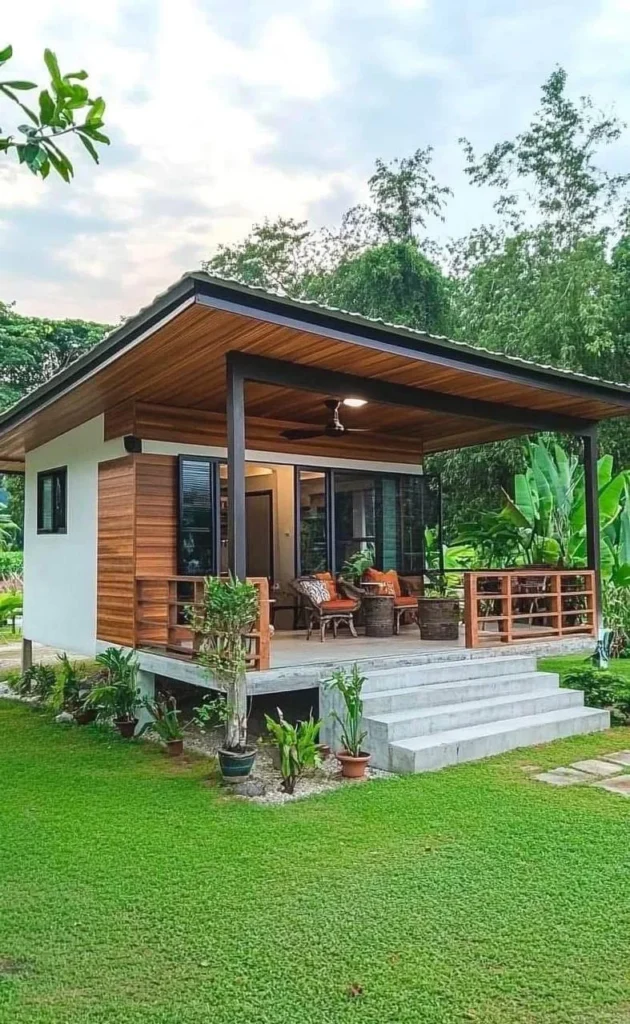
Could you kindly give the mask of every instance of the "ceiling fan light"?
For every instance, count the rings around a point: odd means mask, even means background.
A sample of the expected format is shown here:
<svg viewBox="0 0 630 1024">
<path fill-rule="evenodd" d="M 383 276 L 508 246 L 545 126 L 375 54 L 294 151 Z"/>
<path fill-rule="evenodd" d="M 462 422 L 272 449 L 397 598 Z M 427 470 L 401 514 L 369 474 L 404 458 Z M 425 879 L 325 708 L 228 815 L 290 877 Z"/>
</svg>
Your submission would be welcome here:
<svg viewBox="0 0 630 1024">
<path fill-rule="evenodd" d="M 343 400 L 343 404 L 348 407 L 355 408 L 360 408 L 367 404 L 367 400 L 359 398 L 349 397 Z"/>
</svg>

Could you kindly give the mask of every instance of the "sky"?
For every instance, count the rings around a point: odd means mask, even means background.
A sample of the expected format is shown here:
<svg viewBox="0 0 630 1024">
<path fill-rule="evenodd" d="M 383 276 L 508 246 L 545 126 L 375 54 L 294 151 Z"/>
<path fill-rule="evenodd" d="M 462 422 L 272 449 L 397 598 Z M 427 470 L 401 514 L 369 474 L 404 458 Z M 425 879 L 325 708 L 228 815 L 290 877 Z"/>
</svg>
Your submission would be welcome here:
<svg viewBox="0 0 630 1024">
<path fill-rule="evenodd" d="M 44 183 L 2 156 L 0 170 L 0 298 L 25 314 L 92 319 L 114 324 L 132 314 L 223 244 L 240 240 L 254 222 L 283 215 L 333 227 L 347 207 L 366 197 L 366 182 L 377 156 L 389 161 L 429 144 L 435 148 L 435 175 L 454 190 L 441 235 L 459 236 L 488 218 L 492 197 L 466 184 L 458 138 L 466 135 L 479 151 L 524 129 L 537 106 L 540 86 L 558 63 L 568 70 L 571 95 L 591 94 L 598 105 L 630 121 L 630 0 L 299 0 L 63 0 L 22 0 L 3 9 L 1 47 L 10 41 L 15 49 L 9 76 L 45 82 L 42 54 L 46 45 L 56 51 L 63 71 L 87 68 L 91 92 L 107 100 L 106 129 L 112 140 L 97 168 L 83 151 L 76 151 L 74 182 L 69 186 L 52 176 Z M 605 158 L 610 170 L 629 170 L 630 132 Z M 13 108 L 0 103 L 0 124 L 5 131 L 16 124 Z"/>
</svg>

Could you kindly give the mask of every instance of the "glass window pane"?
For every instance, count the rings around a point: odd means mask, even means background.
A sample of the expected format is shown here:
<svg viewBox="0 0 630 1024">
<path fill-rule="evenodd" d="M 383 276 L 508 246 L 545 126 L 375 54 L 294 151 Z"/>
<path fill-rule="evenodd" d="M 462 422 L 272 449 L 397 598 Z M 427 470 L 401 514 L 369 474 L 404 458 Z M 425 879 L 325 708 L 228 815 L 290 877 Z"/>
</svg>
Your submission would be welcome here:
<svg viewBox="0 0 630 1024">
<path fill-rule="evenodd" d="M 213 572 L 212 559 L 212 536 L 210 530 L 199 530 L 182 528 L 180 535 L 180 575 L 196 576 L 201 575 L 208 575 Z"/>
<path fill-rule="evenodd" d="M 304 575 L 329 569 L 328 560 L 328 536 L 326 502 L 326 473 L 308 470 L 298 470 L 298 494 L 300 534 L 299 538 L 300 552 L 300 572 Z"/>
<path fill-rule="evenodd" d="M 40 529 L 51 532 L 53 529 L 53 479 L 51 475 L 47 475 L 41 478 L 41 488 Z"/>
<path fill-rule="evenodd" d="M 357 472 L 335 471 L 334 476 L 335 553 L 335 567 L 338 572 L 349 556 L 360 550 L 377 547 L 377 493 L 376 478 L 369 474 Z"/>
</svg>

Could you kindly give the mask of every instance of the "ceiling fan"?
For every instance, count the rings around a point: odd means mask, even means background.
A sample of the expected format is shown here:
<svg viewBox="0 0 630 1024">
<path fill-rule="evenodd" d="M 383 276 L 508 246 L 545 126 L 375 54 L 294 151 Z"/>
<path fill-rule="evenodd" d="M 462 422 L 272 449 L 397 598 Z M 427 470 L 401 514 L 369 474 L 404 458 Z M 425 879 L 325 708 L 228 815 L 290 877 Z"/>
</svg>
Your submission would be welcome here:
<svg viewBox="0 0 630 1024">
<path fill-rule="evenodd" d="M 323 402 L 330 414 L 327 423 L 320 429 L 289 429 L 281 432 L 281 436 L 288 440 L 302 440 L 311 439 L 323 436 L 332 437 L 340 437 L 350 433 L 367 432 L 367 429 L 346 427 L 341 421 L 339 415 L 339 409 L 342 404 L 341 400 L 329 399 Z"/>
</svg>

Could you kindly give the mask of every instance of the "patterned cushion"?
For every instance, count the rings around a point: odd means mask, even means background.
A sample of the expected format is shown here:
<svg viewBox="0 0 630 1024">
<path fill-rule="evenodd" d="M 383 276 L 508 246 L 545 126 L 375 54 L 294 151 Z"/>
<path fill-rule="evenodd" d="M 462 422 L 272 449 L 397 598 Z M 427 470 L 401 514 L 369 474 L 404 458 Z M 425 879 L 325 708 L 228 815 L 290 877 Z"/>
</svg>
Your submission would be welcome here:
<svg viewBox="0 0 630 1024">
<path fill-rule="evenodd" d="M 329 600 L 329 592 L 325 583 L 318 579 L 314 578 L 300 580 L 297 585 L 299 590 L 310 598 L 314 602 L 319 605 Z"/>
<path fill-rule="evenodd" d="M 337 599 L 323 602 L 320 607 L 323 612 L 352 612 L 357 606 L 357 602 L 350 599 Z"/>
<path fill-rule="evenodd" d="M 398 598 L 401 596 L 401 589 L 397 571 L 391 570 L 384 572 L 371 568 L 366 570 L 363 577 L 367 582 L 380 584 L 377 592 L 379 593 Z M 375 591 L 376 588 L 369 588 Z"/>
<path fill-rule="evenodd" d="M 330 572 L 325 572 L 323 573 L 318 573 L 314 574 L 315 579 L 319 580 L 326 586 L 329 600 L 335 600 L 339 597 L 335 580 Z"/>
</svg>

